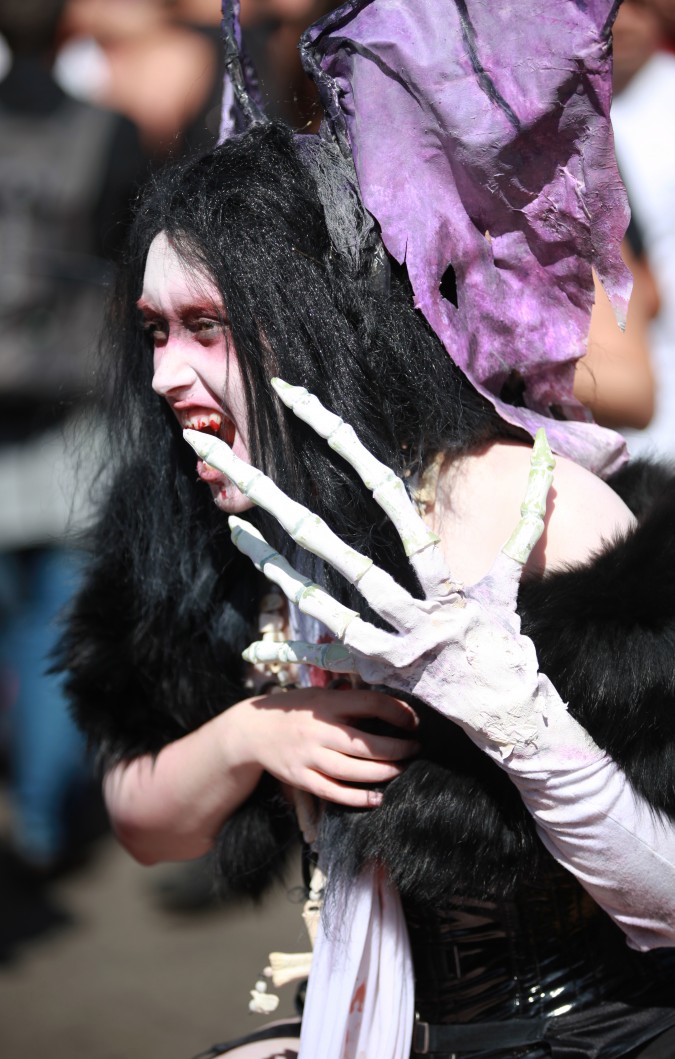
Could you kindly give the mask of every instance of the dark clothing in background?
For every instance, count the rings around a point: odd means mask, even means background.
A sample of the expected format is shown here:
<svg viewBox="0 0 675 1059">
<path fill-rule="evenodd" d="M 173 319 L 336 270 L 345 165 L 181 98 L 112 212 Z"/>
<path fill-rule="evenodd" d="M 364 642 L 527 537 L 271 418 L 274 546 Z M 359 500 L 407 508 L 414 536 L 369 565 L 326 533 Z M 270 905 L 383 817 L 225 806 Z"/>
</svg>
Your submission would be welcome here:
<svg viewBox="0 0 675 1059">
<path fill-rule="evenodd" d="M 92 391 L 91 353 L 97 339 L 114 258 L 121 247 L 130 218 L 132 200 L 145 173 L 145 164 L 135 127 L 122 116 L 70 99 L 53 80 L 48 70 L 34 59 L 17 60 L 0 86 L 0 232 L 3 251 L 0 278 L 0 443 L 18 440 L 54 424 L 73 403 Z"/>
<path fill-rule="evenodd" d="M 88 513 L 89 481 L 97 469 L 94 356 L 102 324 L 107 290 L 130 219 L 133 200 L 147 169 L 135 126 L 119 115 L 69 98 L 54 81 L 47 66 L 38 57 L 17 57 L 0 87 L 0 489 L 0 691 L 7 725 L 12 801 L 12 842 L 21 860 L 42 871 L 58 865 L 68 853 L 86 809 L 89 773 L 83 740 L 70 718 L 61 679 L 48 671 L 59 629 L 57 618 L 79 584 L 80 554 L 70 539 Z M 77 456 L 78 439 L 86 434 L 86 480 L 81 473 L 85 465 Z"/>
</svg>

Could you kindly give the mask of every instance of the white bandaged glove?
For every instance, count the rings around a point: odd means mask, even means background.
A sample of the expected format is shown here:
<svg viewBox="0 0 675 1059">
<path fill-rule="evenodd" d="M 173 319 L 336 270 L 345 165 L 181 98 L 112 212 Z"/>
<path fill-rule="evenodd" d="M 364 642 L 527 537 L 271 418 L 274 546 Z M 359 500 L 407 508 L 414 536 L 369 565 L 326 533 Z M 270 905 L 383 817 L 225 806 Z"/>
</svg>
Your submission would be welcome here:
<svg viewBox="0 0 675 1059">
<path fill-rule="evenodd" d="M 233 516 L 229 520 L 234 542 L 304 612 L 322 621 L 340 641 L 330 645 L 255 643 L 244 654 L 252 662 L 302 662 L 331 670 L 358 673 L 364 681 L 415 695 L 463 728 L 479 747 L 509 773 L 534 818 L 545 845 L 625 931 L 634 946 L 644 948 L 675 943 L 675 842 L 673 824 L 656 815 L 632 789 L 626 778 L 571 715 L 548 679 L 539 670 L 533 642 L 522 634 L 515 604 L 522 567 L 542 532 L 547 492 L 552 481 L 553 461 L 543 432 L 536 438 L 520 522 L 486 577 L 467 590 L 452 580 L 434 534 L 426 527 L 398 478 L 367 451 L 347 424 L 302 388 L 272 380 L 278 397 L 352 465 L 395 525 L 426 596 L 416 600 L 389 575 L 339 539 L 323 521 L 284 494 L 261 472 L 238 459 L 223 441 L 188 429 L 184 435 L 203 459 L 229 477 L 246 496 L 275 516 L 296 542 L 328 562 L 357 587 L 372 608 L 396 630 L 393 634 L 371 625 L 292 568 L 249 523 Z"/>
</svg>

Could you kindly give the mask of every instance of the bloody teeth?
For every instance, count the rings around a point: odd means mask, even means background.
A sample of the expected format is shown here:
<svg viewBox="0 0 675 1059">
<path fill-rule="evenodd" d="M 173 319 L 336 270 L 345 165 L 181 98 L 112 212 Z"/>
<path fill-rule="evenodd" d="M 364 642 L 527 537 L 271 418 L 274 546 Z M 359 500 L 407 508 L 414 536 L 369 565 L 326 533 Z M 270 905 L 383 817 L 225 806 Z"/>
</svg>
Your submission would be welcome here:
<svg viewBox="0 0 675 1059">
<path fill-rule="evenodd" d="M 236 429 L 231 419 L 223 414 L 215 412 L 205 412 L 201 414 L 194 414 L 181 417 L 181 424 L 184 429 L 193 429 L 222 439 L 231 446 L 234 442 Z"/>
<path fill-rule="evenodd" d="M 186 416 L 182 420 L 182 426 L 185 428 L 193 429 L 211 434 L 217 436 L 222 427 L 224 417 L 217 413 L 206 413 L 208 414 Z"/>
</svg>

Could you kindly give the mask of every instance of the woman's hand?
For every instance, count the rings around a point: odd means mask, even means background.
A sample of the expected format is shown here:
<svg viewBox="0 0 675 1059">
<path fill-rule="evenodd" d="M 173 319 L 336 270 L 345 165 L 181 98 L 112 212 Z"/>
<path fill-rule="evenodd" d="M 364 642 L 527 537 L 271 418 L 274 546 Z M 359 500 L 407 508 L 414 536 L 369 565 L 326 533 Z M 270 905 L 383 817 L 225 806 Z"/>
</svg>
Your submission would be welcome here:
<svg viewBox="0 0 675 1059">
<path fill-rule="evenodd" d="M 195 858 L 209 851 L 223 824 L 252 793 L 265 769 L 286 783 L 332 801 L 362 809 L 380 804 L 381 792 L 349 784 L 371 785 L 388 781 L 401 772 L 404 760 L 416 752 L 419 745 L 409 738 L 418 721 L 412 707 L 385 694 L 369 690 L 335 691 L 308 688 L 246 699 L 224 711 L 194 731 L 163 748 L 157 756 L 147 755 L 113 766 L 104 780 L 104 794 L 113 827 L 123 846 L 142 864 Z M 370 734 L 361 727 L 374 721 L 401 731 L 401 737 Z"/>
<path fill-rule="evenodd" d="M 232 723 L 236 724 L 237 757 L 243 762 L 256 763 L 284 783 L 330 801 L 357 808 L 366 808 L 381 804 L 382 793 L 371 786 L 394 779 L 404 768 L 404 762 L 419 750 L 419 744 L 410 737 L 419 723 L 413 709 L 405 703 L 381 692 L 357 689 L 340 691 L 307 688 L 246 699 L 229 710 L 228 738 L 232 739 Z M 372 734 L 362 726 L 374 720 L 399 730 L 400 735 Z"/>
</svg>

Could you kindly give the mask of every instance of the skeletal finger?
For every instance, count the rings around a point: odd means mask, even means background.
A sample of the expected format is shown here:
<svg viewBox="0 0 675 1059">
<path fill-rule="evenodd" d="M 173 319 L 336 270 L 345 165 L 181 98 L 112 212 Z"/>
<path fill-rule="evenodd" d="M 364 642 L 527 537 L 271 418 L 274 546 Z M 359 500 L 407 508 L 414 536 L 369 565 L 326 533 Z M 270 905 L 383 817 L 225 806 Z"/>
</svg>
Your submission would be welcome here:
<svg viewBox="0 0 675 1059">
<path fill-rule="evenodd" d="M 553 478 L 555 463 L 544 429 L 540 428 L 536 433 L 530 461 L 530 468 L 525 495 L 521 507 L 521 517 L 514 531 L 502 550 L 509 557 L 522 565 L 526 563 L 543 531 L 547 497 Z"/>
<path fill-rule="evenodd" d="M 310 615 L 323 623 L 340 639 L 349 625 L 356 620 L 361 621 L 358 613 L 335 600 L 322 588 L 294 569 L 282 555 L 272 548 L 257 529 L 244 520 L 231 516 L 228 521 L 233 542 L 240 552 L 248 556 L 259 570 L 280 587 L 289 600 L 295 603 L 302 612 Z"/>
<path fill-rule="evenodd" d="M 301 419 L 328 442 L 329 446 L 346 460 L 354 469 L 397 528 L 406 552 L 409 557 L 437 542 L 439 537 L 430 531 L 414 507 L 400 478 L 389 468 L 374 457 L 359 440 L 352 427 L 335 414 L 328 411 L 315 396 L 302 387 L 290 385 L 275 377 L 271 382 L 280 399 Z"/>
<path fill-rule="evenodd" d="M 388 467 L 371 454 L 359 439 L 352 427 L 341 418 L 324 407 L 318 399 L 303 387 L 291 385 L 274 377 L 270 382 L 283 403 L 327 441 L 330 447 L 346 460 L 354 469 L 393 523 L 401 539 L 406 554 L 410 559 L 427 594 L 445 594 L 457 588 L 450 583 L 448 572 L 438 549 L 439 537 L 428 528 L 410 498 L 401 479 Z"/>
<path fill-rule="evenodd" d="M 233 542 L 238 549 L 250 558 L 256 567 L 281 588 L 287 598 L 296 604 L 300 610 L 321 622 L 339 639 L 343 639 L 348 631 L 353 634 L 353 645 L 368 645 L 373 653 L 391 651 L 396 641 L 392 635 L 364 621 L 357 612 L 338 602 L 318 585 L 294 569 L 282 555 L 272 548 L 256 528 L 244 520 L 231 516 L 229 522 Z"/>
<path fill-rule="evenodd" d="M 346 544 L 317 516 L 285 494 L 265 475 L 236 456 L 228 445 L 222 440 L 195 430 L 185 429 L 184 436 L 201 458 L 232 480 L 243 494 L 275 517 L 294 540 L 304 548 L 328 562 L 350 582 L 357 586 L 373 609 L 397 628 L 407 628 L 414 619 L 415 601 L 389 574 L 374 565 L 373 561 Z"/>
<path fill-rule="evenodd" d="M 243 658 L 250 663 L 270 663 L 303 664 L 338 673 L 357 673 L 356 664 L 349 650 L 337 642 L 326 644 L 313 644 L 297 641 L 288 641 L 279 643 L 259 641 L 249 645 L 243 653 Z"/>
<path fill-rule="evenodd" d="M 354 648 L 351 657 L 366 648 L 375 656 L 395 652 L 396 637 L 366 622 L 354 611 L 335 600 L 319 586 L 296 571 L 287 560 L 272 548 L 255 528 L 243 520 L 231 516 L 229 520 L 234 545 L 252 560 L 258 569 L 279 586 L 286 596 L 303 612 L 315 618 L 326 626 L 339 639 L 343 639 L 347 633 L 353 634 L 352 641 Z"/>
</svg>

